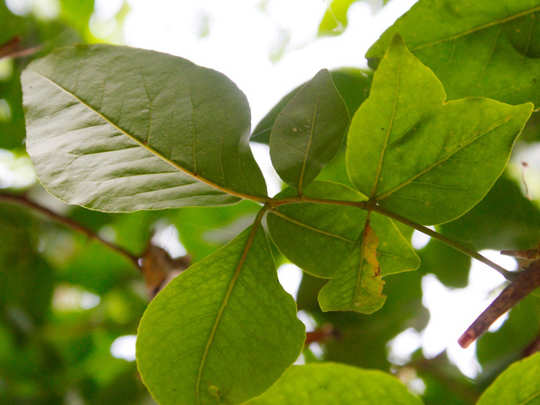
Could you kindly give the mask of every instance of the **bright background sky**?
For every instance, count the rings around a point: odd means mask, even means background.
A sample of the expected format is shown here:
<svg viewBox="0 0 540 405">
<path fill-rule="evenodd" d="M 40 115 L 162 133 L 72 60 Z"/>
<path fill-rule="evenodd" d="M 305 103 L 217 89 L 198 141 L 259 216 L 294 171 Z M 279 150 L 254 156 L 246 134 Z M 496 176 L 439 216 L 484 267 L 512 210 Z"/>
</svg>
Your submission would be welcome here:
<svg viewBox="0 0 540 405">
<path fill-rule="evenodd" d="M 152 49 L 184 57 L 198 64 L 218 70 L 233 80 L 246 94 L 251 106 L 253 125 L 288 91 L 310 78 L 321 68 L 351 67 L 366 67 L 365 52 L 381 33 L 414 4 L 415 0 L 394 0 L 384 7 L 376 0 L 355 3 L 349 11 L 349 28 L 340 37 L 316 38 L 317 28 L 328 4 L 326 0 L 128 0 L 130 9 L 117 41 L 131 46 Z M 391 342 L 389 349 L 391 360 L 404 365 L 412 353 L 421 346 L 426 357 L 431 358 L 446 349 L 451 360 L 469 377 L 475 377 L 481 370 L 477 360 L 475 343 L 465 351 L 457 345 L 457 338 L 494 297 L 504 281 L 499 274 L 477 262 L 473 262 L 468 287 L 463 289 L 448 289 L 432 275 L 425 276 L 422 283 L 424 295 L 423 302 L 430 312 L 431 317 L 427 328 L 419 333 L 411 328 L 398 336 Z M 119 30 L 113 18 L 122 5 L 122 0 L 96 0 L 95 12 L 90 24 L 95 36 L 106 37 Z M 10 0 L 6 2 L 13 11 L 21 14 L 32 10 L 45 16 L 55 14 L 56 0 Z M 270 165 L 267 148 L 260 145 L 254 145 L 253 150 L 264 171 L 272 194 L 279 190 L 279 180 Z M 293 265 L 286 265 L 279 269 L 280 280 L 288 292 L 295 296 L 301 277 L 301 271 Z M 125 336 L 117 339 L 111 348 L 112 355 L 133 360 L 135 336 Z M 510 269 L 516 268 L 515 261 L 494 251 L 482 252 L 492 260 Z M 177 234 L 162 234 L 162 243 L 172 249 L 180 250 Z M 412 243 L 418 248 L 426 244 L 429 238 L 415 232 Z M 300 314 L 309 329 L 314 326 L 306 314 Z M 501 326 L 504 316 L 491 330 Z"/>
</svg>

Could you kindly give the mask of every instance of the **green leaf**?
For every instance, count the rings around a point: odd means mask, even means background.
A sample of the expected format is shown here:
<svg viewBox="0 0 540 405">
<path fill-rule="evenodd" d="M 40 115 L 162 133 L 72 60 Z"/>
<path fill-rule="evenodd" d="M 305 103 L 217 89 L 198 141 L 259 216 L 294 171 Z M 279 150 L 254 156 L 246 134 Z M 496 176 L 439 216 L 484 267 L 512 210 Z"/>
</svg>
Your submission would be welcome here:
<svg viewBox="0 0 540 405">
<path fill-rule="evenodd" d="M 381 206 L 422 224 L 434 224 L 450 221 L 465 213 L 482 199 L 502 172 L 507 162 L 514 142 L 530 115 L 533 107 L 530 103 L 512 106 L 492 100 L 479 98 L 468 98 L 446 102 L 443 87 L 433 73 L 409 52 L 400 37 L 396 36 L 375 74 L 370 96 L 355 113 L 348 135 L 347 168 L 352 182 L 361 192 L 378 201 Z"/>
<path fill-rule="evenodd" d="M 105 45 L 82 45 L 60 49 L 28 66 L 22 77 L 28 134 L 27 147 L 41 182 L 51 193 L 67 202 L 105 211 L 129 211 L 199 205 L 213 205 L 231 203 L 248 194 L 263 199 L 267 195 L 264 179 L 251 154 L 248 143 L 250 120 L 249 108 L 245 96 L 231 81 L 218 72 L 198 66 L 184 59 L 146 50 Z"/>
<path fill-rule="evenodd" d="M 247 226 L 252 223 L 260 206 L 250 201 L 245 200 L 237 204 L 228 206 L 208 208 L 209 207 L 188 207 L 176 210 L 170 213 L 167 217 L 177 229 L 179 234 L 179 239 L 189 253 L 193 261 L 196 262 L 231 240 L 241 232 Z"/>
<path fill-rule="evenodd" d="M 273 165 L 282 179 L 297 189 L 299 194 L 318 174 L 321 170 L 338 152 L 349 123 L 349 116 L 345 105 L 333 82 L 330 74 L 327 70 L 323 69 L 297 93 L 286 105 L 277 117 L 272 128 L 270 139 L 270 153 Z"/>
<path fill-rule="evenodd" d="M 156 400 L 162 405 L 175 404 L 194 404 L 239 403 L 261 393 L 271 385 L 296 358 L 302 349 L 305 337 L 303 324 L 296 318 L 296 308 L 292 297 L 285 293 L 278 283 L 274 263 L 263 231 L 256 220 L 254 227 L 244 232 L 226 246 L 192 266 L 175 279 L 151 302 L 142 319 L 138 330 L 137 351 L 138 365 L 143 379 Z"/>
<path fill-rule="evenodd" d="M 291 261 L 307 272 L 318 277 L 331 278 L 344 273 L 349 258 L 362 234 L 366 220 L 366 211 L 356 207 L 309 203 L 296 203 L 280 206 L 271 210 L 267 218 L 269 230 L 274 241 L 282 253 Z M 377 252 L 381 263 L 381 272 L 382 276 L 417 269 L 419 261 L 410 244 L 401 234 L 391 220 L 372 212 L 372 222 L 381 241 Z M 305 195 L 311 198 L 354 201 L 366 200 L 361 194 L 345 186 L 329 182 L 316 181 L 305 189 Z M 277 198 L 285 198 L 295 195 L 295 190 L 289 188 L 280 193 Z"/>
<path fill-rule="evenodd" d="M 532 248 L 540 242 L 540 209 L 523 195 L 518 185 L 506 176 L 502 176 L 482 201 L 469 212 L 457 220 L 440 226 L 440 232 L 452 239 L 466 243 L 476 250 L 489 249 L 525 249 Z"/>
<path fill-rule="evenodd" d="M 419 251 L 421 262 L 420 272 L 424 274 L 429 273 L 435 274 L 440 281 L 447 286 L 455 288 L 463 288 L 467 286 L 471 261 L 470 257 L 451 247 L 435 239 L 431 239 L 429 243 L 424 248 Z"/>
<path fill-rule="evenodd" d="M 529 405 L 538 404 L 540 400 L 540 353 L 536 353 L 524 359 L 513 364 L 498 377 L 488 388 L 479 399 L 476 405 Z"/>
<path fill-rule="evenodd" d="M 537 21 L 540 17 L 540 0 L 493 1 L 489 0 L 443 0 L 435 2 L 427 0 L 421 0 L 391 26 L 367 52 L 366 58 L 381 58 L 396 33 L 400 33 L 414 54 L 424 63 L 431 68 L 445 86 L 450 99 L 468 96 L 482 96 L 489 97 L 512 104 L 516 104 L 531 101 L 540 106 L 540 26 Z"/>
<path fill-rule="evenodd" d="M 379 239 L 367 220 L 362 235 L 361 242 L 357 244 L 355 251 L 350 255 L 345 275 L 331 280 L 320 290 L 318 299 L 322 311 L 354 311 L 367 314 L 375 312 L 383 306 L 386 300 L 386 296 L 382 294 L 384 284 L 382 280 L 380 266 L 377 256 L 377 251 L 379 243 Z"/>
<path fill-rule="evenodd" d="M 405 386 L 395 377 L 381 371 L 361 369 L 336 363 L 312 363 L 307 365 L 290 367 L 284 374 L 269 390 L 259 397 L 250 401 L 245 405 L 289 405 L 306 404 L 329 405 L 370 405 L 375 404 L 386 405 L 421 405 L 422 401 L 410 393 Z"/>
<path fill-rule="evenodd" d="M 363 101 L 367 98 L 372 77 L 372 71 L 354 68 L 341 68 L 336 70 L 330 71 L 334 84 L 344 101 L 351 117 Z M 306 84 L 306 82 L 291 91 L 280 100 L 263 118 L 257 125 L 252 134 L 251 140 L 256 142 L 269 144 L 270 133 L 277 117 L 289 102 Z"/>
<path fill-rule="evenodd" d="M 338 35 L 344 32 L 347 27 L 348 23 L 347 13 L 351 5 L 360 0 L 332 0 L 327 9 L 319 25 L 318 32 L 318 36 L 334 35 Z"/>
</svg>

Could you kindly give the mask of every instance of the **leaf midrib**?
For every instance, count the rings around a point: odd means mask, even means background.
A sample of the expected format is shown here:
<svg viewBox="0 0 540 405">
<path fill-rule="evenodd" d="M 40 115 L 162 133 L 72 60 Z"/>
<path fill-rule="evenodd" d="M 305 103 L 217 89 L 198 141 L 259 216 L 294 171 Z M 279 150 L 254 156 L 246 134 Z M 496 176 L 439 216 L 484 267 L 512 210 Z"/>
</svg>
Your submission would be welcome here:
<svg viewBox="0 0 540 405">
<path fill-rule="evenodd" d="M 75 99 L 118 131 L 129 138 L 134 142 L 148 151 L 152 154 L 177 170 L 190 176 L 201 182 L 206 184 L 224 193 L 234 196 L 259 202 L 265 202 L 267 198 L 247 194 L 235 191 L 219 185 L 212 181 L 199 175 L 169 159 L 159 152 L 143 142 L 116 124 L 106 116 L 95 108 L 51 78 L 35 70 L 30 71 L 42 78 L 57 88 Z"/>
<path fill-rule="evenodd" d="M 471 140 L 453 151 L 446 156 L 430 165 L 401 183 L 380 195 L 375 197 L 377 201 L 381 201 L 389 197 L 394 193 L 398 191 L 404 187 L 410 184 L 415 180 L 421 177 L 437 167 L 450 159 L 456 154 L 474 143 L 491 132 L 506 124 L 512 119 L 513 115 L 509 115 L 499 122 L 494 125 L 484 132 L 475 137 L 471 137 Z"/>
<path fill-rule="evenodd" d="M 303 222 L 297 220 L 286 215 L 279 211 L 273 209 L 269 212 L 291 223 L 317 233 L 333 238 L 341 240 L 347 243 L 352 244 L 356 241 L 341 236 L 341 235 L 336 234 L 326 231 L 320 229 L 309 225 Z"/>
<path fill-rule="evenodd" d="M 540 6 L 536 6 L 531 9 L 522 11 L 516 14 L 505 17 L 504 18 L 487 23 L 477 26 L 465 31 L 457 33 L 446 38 L 443 38 L 415 46 L 410 49 L 414 51 L 457 39 L 474 33 L 498 25 L 503 24 L 518 18 L 531 14 L 535 12 L 540 11 Z"/>
<path fill-rule="evenodd" d="M 255 219 L 247 239 L 241 256 L 230 281 L 226 292 L 217 314 L 200 362 L 195 387 L 195 393 L 196 403 L 200 405 L 200 386 L 204 369 L 209 352 L 212 345 L 223 314 L 226 308 L 235 285 L 247 258 L 247 255 L 250 250 L 264 214 L 266 212 L 266 208 L 262 208 Z"/>
</svg>

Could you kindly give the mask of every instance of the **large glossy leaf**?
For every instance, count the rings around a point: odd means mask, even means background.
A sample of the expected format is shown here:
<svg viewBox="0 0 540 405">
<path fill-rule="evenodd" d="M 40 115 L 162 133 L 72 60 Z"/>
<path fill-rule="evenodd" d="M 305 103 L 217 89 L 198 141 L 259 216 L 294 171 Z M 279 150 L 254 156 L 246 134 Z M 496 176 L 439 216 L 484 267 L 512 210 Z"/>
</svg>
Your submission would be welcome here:
<svg viewBox="0 0 540 405">
<path fill-rule="evenodd" d="M 405 386 L 395 377 L 380 371 L 361 369 L 336 363 L 314 363 L 302 366 L 295 366 L 287 370 L 284 374 L 269 390 L 259 397 L 248 402 L 249 405 L 291 405 L 306 404 L 329 405 L 369 405 L 373 404 L 388 405 L 421 405 L 422 401 L 410 393 Z"/>
<path fill-rule="evenodd" d="M 223 248 L 195 264 L 171 282 L 150 304 L 141 321 L 138 334 L 137 349 L 138 365 L 143 379 L 157 401 L 162 405 L 193 404 L 239 403 L 261 393 L 272 384 L 299 354 L 305 338 L 303 325 L 296 317 L 296 309 L 292 297 L 285 293 L 278 283 L 274 264 L 263 230 L 255 224 Z"/>
<path fill-rule="evenodd" d="M 368 70 L 353 68 L 342 68 L 330 71 L 331 76 L 338 91 L 344 101 L 350 116 L 351 117 L 368 95 L 372 77 L 372 72 Z M 287 104 L 306 84 L 306 82 L 294 89 L 283 97 L 263 118 L 257 125 L 253 131 L 251 140 L 256 142 L 269 144 L 270 133 L 277 117 Z"/>
<path fill-rule="evenodd" d="M 362 234 L 366 220 L 366 211 L 355 207 L 308 203 L 298 203 L 278 207 L 268 213 L 268 226 L 273 239 L 281 251 L 287 258 L 307 272 L 318 277 L 331 278 L 344 273 L 350 256 Z M 403 237 L 391 220 L 372 212 L 373 226 L 380 239 L 377 253 L 381 266 L 381 272 L 383 276 L 415 269 L 419 266 L 418 258 L 412 249 L 409 242 Z M 366 200 L 364 196 L 345 186 L 329 182 L 315 181 L 305 191 L 305 195 L 313 198 L 354 201 Z M 286 198 L 296 193 L 291 188 L 280 193 L 276 198 Z"/>
<path fill-rule="evenodd" d="M 369 98 L 355 114 L 348 134 L 347 164 L 348 172 L 354 185 L 363 193 L 379 201 L 380 205 L 423 224 L 431 224 L 449 221 L 465 213 L 482 199 L 502 172 L 506 164 L 514 142 L 531 113 L 533 107 L 530 103 L 514 106 L 483 98 L 468 98 L 446 102 L 443 87 L 433 73 L 409 52 L 400 37 L 396 36 L 375 74 Z"/>
<path fill-rule="evenodd" d="M 309 184 L 318 174 L 321 170 L 338 152 L 349 123 L 349 116 L 345 105 L 334 84 L 330 74 L 327 70 L 323 69 L 315 77 L 299 90 L 280 112 L 273 125 L 270 138 L 270 153 L 273 165 L 280 176 L 283 180 L 297 189 L 301 195 L 304 186 Z"/>
<path fill-rule="evenodd" d="M 506 0 L 502 1 L 480 0 L 476 1 L 464 0 L 443 0 L 435 2 L 428 0 L 421 0 L 384 33 L 378 41 L 371 47 L 366 56 L 370 58 L 381 58 L 395 33 L 399 32 L 415 55 L 433 70 L 437 76 L 444 84 L 450 99 L 468 96 L 483 96 L 514 104 L 531 101 L 540 106 L 540 27 L 537 21 L 540 16 L 540 0 Z"/>
<path fill-rule="evenodd" d="M 540 353 L 536 353 L 520 361 L 513 364 L 498 377 L 488 388 L 480 398 L 477 404 L 482 405 L 534 405 L 540 403 Z"/>
<path fill-rule="evenodd" d="M 27 146 L 41 182 L 53 194 L 67 202 L 105 211 L 128 211 L 198 205 L 212 205 L 236 202 L 237 198 L 225 193 L 241 196 L 249 194 L 264 198 L 266 191 L 264 180 L 249 150 L 250 113 L 245 96 L 231 81 L 218 72 L 198 66 L 184 59 L 150 51 L 105 45 L 65 47 L 31 64 L 22 76 L 28 135 Z"/>
</svg>

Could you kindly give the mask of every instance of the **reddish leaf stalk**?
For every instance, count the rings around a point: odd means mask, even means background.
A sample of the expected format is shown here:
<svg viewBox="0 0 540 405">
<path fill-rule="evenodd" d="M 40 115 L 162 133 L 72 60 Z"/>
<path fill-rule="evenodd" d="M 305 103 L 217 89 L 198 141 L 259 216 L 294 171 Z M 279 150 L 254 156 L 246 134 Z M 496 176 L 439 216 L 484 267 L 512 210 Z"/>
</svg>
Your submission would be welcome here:
<svg viewBox="0 0 540 405">
<path fill-rule="evenodd" d="M 517 273 L 517 276 L 482 313 L 469 327 L 458 340 L 458 343 L 464 348 L 468 347 L 471 343 L 479 337 L 502 315 L 514 306 L 525 297 L 540 286 L 540 259 L 527 266 L 527 269 Z"/>
</svg>

